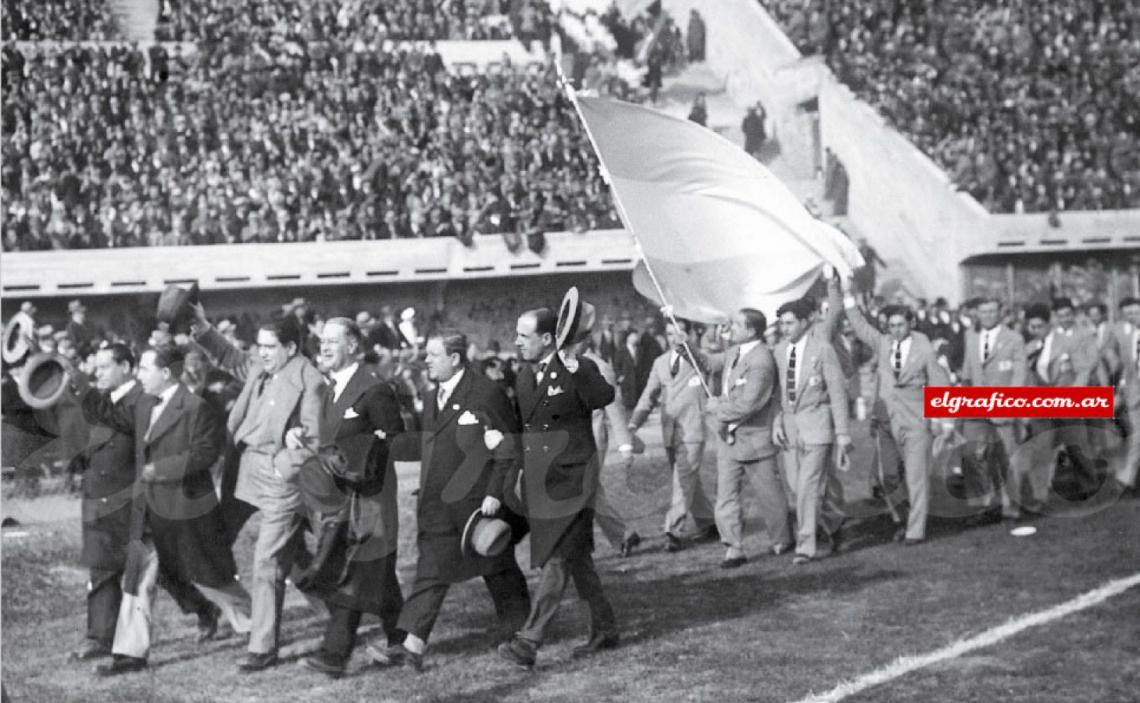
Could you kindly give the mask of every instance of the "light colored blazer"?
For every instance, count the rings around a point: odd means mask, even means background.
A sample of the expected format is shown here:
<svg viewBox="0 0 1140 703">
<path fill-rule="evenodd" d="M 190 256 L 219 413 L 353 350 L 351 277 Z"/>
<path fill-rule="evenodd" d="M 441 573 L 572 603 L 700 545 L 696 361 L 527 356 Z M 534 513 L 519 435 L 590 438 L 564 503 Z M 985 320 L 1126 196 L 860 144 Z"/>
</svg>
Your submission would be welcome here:
<svg viewBox="0 0 1140 703">
<path fill-rule="evenodd" d="M 255 505 L 279 500 L 293 502 L 300 498 L 292 483 L 306 458 L 312 454 L 308 449 L 288 449 L 283 442 L 286 432 L 295 427 L 302 427 L 304 436 L 315 439 L 319 436 L 319 425 L 324 381 L 319 371 L 299 353 L 278 372 L 276 380 L 268 388 L 262 401 L 272 405 L 269 424 L 274 437 L 273 475 L 250 476 L 247 471 L 239 472 L 235 496 Z M 227 427 L 231 434 L 237 431 L 249 412 L 255 388 L 260 382 L 262 367 L 256 355 L 237 348 L 212 328 L 197 337 L 198 343 L 216 359 L 216 365 L 245 383 L 229 415 Z M 279 485 L 274 478 L 279 478 L 289 486 Z"/>
<path fill-rule="evenodd" d="M 720 371 L 727 375 L 726 390 L 719 398 L 713 410 L 713 416 L 720 426 L 722 436 L 727 436 L 728 428 L 734 428 L 732 445 L 725 443 L 721 448 L 735 461 L 754 461 L 774 456 L 777 450 L 772 440 L 772 425 L 778 404 L 774 391 L 777 375 L 775 362 L 771 351 L 762 340 L 755 347 L 735 361 L 741 346 L 733 345 L 725 353 L 704 355 L 706 365 L 713 373 Z"/>
<path fill-rule="evenodd" d="M 1134 328 L 1131 324 L 1122 322 L 1113 326 L 1110 341 L 1106 344 L 1104 353 L 1108 360 L 1111 370 L 1117 378 L 1117 402 L 1132 411 L 1140 410 L 1140 362 L 1133 339 Z"/>
<path fill-rule="evenodd" d="M 929 386 L 949 386 L 950 382 L 947 372 L 938 364 L 936 353 L 928 337 L 917 331 L 910 332 L 912 339 L 908 355 L 898 379 L 895 378 L 892 363 L 893 340 L 889 335 L 881 332 L 867 321 L 862 311 L 857 308 L 847 308 L 847 315 L 858 337 L 876 351 L 877 397 L 883 401 L 892 424 L 913 428 L 925 428 L 924 407 L 924 387 Z"/>
<path fill-rule="evenodd" d="M 676 378 L 671 374 L 671 358 L 674 351 L 670 350 L 659 356 L 654 362 L 647 385 L 640 398 L 631 418 L 631 424 L 635 427 L 641 427 L 656 404 L 660 404 L 663 439 L 666 447 L 674 447 L 681 443 L 702 443 L 706 440 L 704 416 L 708 400 L 697 372 L 683 354 Z"/>
<path fill-rule="evenodd" d="M 824 445 L 833 443 L 837 434 L 850 435 L 846 390 L 847 383 L 834 347 L 821 333 L 823 328 L 814 324 L 807 332 L 802 358 L 797 358 L 797 380 L 795 401 L 787 398 L 788 360 L 788 341 L 782 341 L 775 347 L 774 356 L 778 370 L 780 410 L 775 421 L 782 424 L 790 444 Z"/>
<path fill-rule="evenodd" d="M 1026 351 L 1034 357 L 1029 360 L 1028 369 L 1034 372 L 1040 385 L 1059 387 L 1084 386 L 1089 385 L 1096 362 L 1096 339 L 1086 332 L 1074 327 L 1067 334 L 1055 327 L 1051 333 L 1053 337 L 1047 364 L 1047 377 L 1042 379 L 1037 371 L 1037 362 L 1043 347 L 1034 344 Z"/>
<path fill-rule="evenodd" d="M 988 357 L 983 363 L 981 345 L 981 333 L 974 330 L 967 330 L 965 338 L 964 359 L 962 369 L 961 384 L 967 386 L 1023 386 L 1027 384 L 1028 370 L 1025 344 L 1020 334 L 1001 325 Z M 1010 424 L 1015 420 L 1007 418 L 992 418 L 988 421 L 994 424 Z"/>
</svg>

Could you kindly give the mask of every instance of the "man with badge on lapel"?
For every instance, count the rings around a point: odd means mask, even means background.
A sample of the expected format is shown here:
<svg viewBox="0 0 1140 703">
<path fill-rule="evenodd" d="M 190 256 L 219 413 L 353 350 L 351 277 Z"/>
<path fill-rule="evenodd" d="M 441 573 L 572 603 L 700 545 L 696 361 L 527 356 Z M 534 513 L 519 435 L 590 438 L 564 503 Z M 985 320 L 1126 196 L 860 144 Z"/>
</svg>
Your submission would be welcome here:
<svg viewBox="0 0 1140 703">
<path fill-rule="evenodd" d="M 321 335 L 320 366 L 332 379 L 323 396 L 319 428 L 319 461 L 306 462 L 300 473 L 301 496 L 319 516 L 318 550 L 311 565 L 297 581 L 298 588 L 324 599 L 331 613 L 319 652 L 303 660 L 307 666 L 334 678 L 342 676 L 356 643 L 356 634 L 364 611 L 379 616 L 390 647 L 404 640 L 404 634 L 396 626 L 404 602 L 396 572 L 396 550 L 398 545 L 397 478 L 389 450 L 392 440 L 405 430 L 397 398 L 390 387 L 366 371 L 358 360 L 364 349 L 364 337 L 355 322 L 347 318 L 332 318 L 326 322 Z M 312 444 L 297 428 L 289 433 L 289 443 L 299 446 Z"/>
<path fill-rule="evenodd" d="M 236 581 L 236 568 L 218 511 L 218 501 L 210 471 L 220 452 L 214 414 L 207 404 L 180 383 L 184 356 L 178 347 L 168 346 L 145 351 L 140 358 L 137 374 L 145 395 L 131 407 L 89 390 L 81 397 L 84 414 L 134 438 L 138 482 L 132 508 L 129 544 L 111 663 L 97 668 L 96 673 L 106 676 L 141 670 L 147 667 L 152 632 L 151 607 L 160 577 L 167 588 L 178 587 L 177 601 L 199 613 L 200 640 L 213 637 L 221 605 L 237 632 L 249 632 L 249 596 Z"/>
<path fill-rule="evenodd" d="M 750 476 L 755 483 L 771 545 L 769 550 L 776 555 L 788 552 L 793 546 L 785 487 L 776 459 L 777 448 L 772 439 L 772 425 L 778 404 L 775 389 L 777 371 L 772 353 L 764 340 L 767 321 L 763 312 L 745 307 L 733 315 L 731 321 L 731 346 L 727 352 L 703 356 L 711 373 L 723 372 L 723 389 L 720 395 L 709 399 L 707 407 L 718 426 L 718 480 L 715 513 L 716 525 L 726 550 L 721 568 L 737 568 L 747 562 L 742 543 L 744 526 L 741 496 L 745 477 Z"/>
<path fill-rule="evenodd" d="M 909 507 L 906 526 L 895 534 L 895 540 L 906 546 L 918 545 L 925 541 L 929 501 L 929 467 L 931 460 L 932 436 L 929 422 L 924 415 L 924 387 L 929 386 L 948 386 L 950 382 L 948 374 L 937 361 L 937 354 L 929 338 L 913 329 L 915 318 L 913 311 L 901 305 L 889 305 L 883 311 L 887 318 L 887 333 L 880 332 L 865 317 L 852 293 L 850 280 L 843 279 L 844 309 L 856 335 L 876 352 L 878 371 L 876 396 L 882 399 L 888 415 L 890 434 L 901 450 L 908 493 Z"/>
<path fill-rule="evenodd" d="M 1006 520 L 1019 520 L 1024 499 L 1022 489 L 1030 469 L 1031 453 L 1019 442 L 1018 425 L 1021 421 L 1013 419 L 988 418 L 963 421 L 963 436 L 975 449 L 975 478 L 988 505 L 1000 499 L 1001 515 Z M 1001 302 L 995 298 L 987 296 L 979 299 L 977 310 L 978 330 L 966 330 L 961 385 L 987 387 L 1022 386 L 1027 385 L 1027 367 L 1025 343 L 1021 335 L 1001 324 Z M 1005 473 L 997 463 L 984 463 L 987 458 L 993 458 L 993 453 L 985 451 L 1000 442 L 1007 464 Z"/>
<path fill-rule="evenodd" d="M 408 633 L 404 642 L 384 652 L 370 646 L 369 653 L 379 665 L 407 663 L 421 671 L 425 646 L 451 584 L 482 576 L 496 609 L 504 639 L 522 627 L 531 606 L 526 580 L 514 556 L 515 538 L 498 555 L 482 556 L 465 547 L 473 525 L 481 516 L 502 518 L 509 525 L 524 522 L 514 534 L 525 533 L 525 521 L 503 504 L 507 475 L 516 458 L 518 421 L 510 400 L 499 385 L 470 368 L 466 335 L 447 331 L 429 337 L 425 348 L 428 377 L 437 385 L 437 391 L 427 396 L 420 453 L 421 468 L 417 512 L 418 558 L 414 585 L 401 613 L 398 628 Z"/>
<path fill-rule="evenodd" d="M 533 597 L 531 611 L 521 631 L 497 650 L 504 659 L 523 667 L 532 667 L 548 626 L 557 612 L 565 589 L 571 578 L 590 611 L 591 623 L 589 641 L 574 650 L 575 657 L 618 646 L 619 638 L 614 612 L 604 593 L 593 560 L 593 497 L 599 477 L 600 464 L 592 429 L 593 410 L 604 408 L 615 399 L 615 391 L 591 361 L 578 358 L 572 349 L 559 350 L 576 337 L 581 311 L 576 288 L 571 288 L 563 302 L 560 320 L 547 307 L 525 312 L 518 318 L 516 343 L 521 359 L 534 365 L 521 370 L 516 387 L 522 430 L 523 455 L 518 465 L 522 493 L 531 535 L 531 565 L 541 568 L 540 580 Z"/>
</svg>

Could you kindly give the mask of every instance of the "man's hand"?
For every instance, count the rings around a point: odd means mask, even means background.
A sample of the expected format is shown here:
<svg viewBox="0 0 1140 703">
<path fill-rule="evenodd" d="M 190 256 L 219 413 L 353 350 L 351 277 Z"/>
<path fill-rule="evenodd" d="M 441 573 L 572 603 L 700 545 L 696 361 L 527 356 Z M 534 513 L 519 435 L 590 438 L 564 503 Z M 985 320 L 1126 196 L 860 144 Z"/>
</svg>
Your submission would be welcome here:
<svg viewBox="0 0 1140 703">
<path fill-rule="evenodd" d="M 200 303 L 188 303 L 194 315 L 194 319 L 192 325 L 196 331 L 207 328 L 209 324 L 203 305 Z"/>
<path fill-rule="evenodd" d="M 286 447 L 290 449 L 300 449 L 305 447 L 304 434 L 304 429 L 301 427 L 294 427 L 287 431 L 284 438 Z"/>
<path fill-rule="evenodd" d="M 575 373 L 578 369 L 579 364 L 578 363 L 576 350 L 573 344 L 563 349 L 558 352 L 559 357 L 562 361 L 568 372 Z"/>
<path fill-rule="evenodd" d="M 492 516 L 498 513 L 502 504 L 497 498 L 490 496 L 486 496 L 482 504 L 481 509 L 482 514 L 486 516 Z"/>
<path fill-rule="evenodd" d="M 146 483 L 154 483 L 157 479 L 157 474 L 156 469 L 153 463 L 148 463 L 144 465 L 140 479 Z"/>
<path fill-rule="evenodd" d="M 773 425 L 773 440 L 777 446 L 786 449 L 787 447 L 787 434 L 785 429 L 781 420 L 778 419 Z"/>
</svg>

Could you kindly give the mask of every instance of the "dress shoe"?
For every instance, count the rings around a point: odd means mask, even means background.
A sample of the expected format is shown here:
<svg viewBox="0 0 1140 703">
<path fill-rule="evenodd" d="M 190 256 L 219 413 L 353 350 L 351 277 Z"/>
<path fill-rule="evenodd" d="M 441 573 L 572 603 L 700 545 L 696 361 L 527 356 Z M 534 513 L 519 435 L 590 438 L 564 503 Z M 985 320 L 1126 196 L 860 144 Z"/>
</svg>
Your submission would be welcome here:
<svg viewBox="0 0 1140 703">
<path fill-rule="evenodd" d="M 813 557 L 803 554 L 796 554 L 793 558 L 792 565 L 805 565 L 810 563 L 813 561 Z"/>
<path fill-rule="evenodd" d="M 112 652 L 109 646 L 96 642 L 88 640 L 77 650 L 70 654 L 71 661 L 85 661 L 105 657 L 112 656 Z"/>
<path fill-rule="evenodd" d="M 196 642 L 201 643 L 211 640 L 216 636 L 218 628 L 221 612 L 220 608 L 212 605 L 209 612 L 199 615 L 198 629 L 196 637 Z"/>
<path fill-rule="evenodd" d="M 681 551 L 684 547 L 682 541 L 678 538 L 670 533 L 665 534 L 666 541 L 663 550 L 666 552 L 671 553 Z"/>
<path fill-rule="evenodd" d="M 408 650 L 401 642 L 382 649 L 376 645 L 371 645 L 366 648 L 366 652 L 374 665 L 381 668 L 405 666 L 410 666 L 417 672 L 423 672 L 423 655 Z"/>
<path fill-rule="evenodd" d="M 901 543 L 906 539 L 906 527 L 899 527 L 895 532 L 893 536 L 893 541 Z"/>
<path fill-rule="evenodd" d="M 631 555 L 634 549 L 636 549 L 641 543 L 641 538 L 636 532 L 632 533 L 624 539 L 620 546 L 620 554 L 623 558 Z"/>
<path fill-rule="evenodd" d="M 792 543 L 785 543 L 783 544 L 775 544 L 770 547 L 770 553 L 777 556 L 782 555 L 792 550 L 796 546 Z"/>
<path fill-rule="evenodd" d="M 844 546 L 844 534 L 842 528 L 841 528 L 830 534 L 828 540 L 830 544 L 830 553 L 833 555 L 839 554 L 842 550 Z"/>
<path fill-rule="evenodd" d="M 724 569 L 730 569 L 737 568 L 745 564 L 747 560 L 745 556 L 738 556 L 726 558 L 721 562 L 720 567 Z"/>
<path fill-rule="evenodd" d="M 238 668 L 240 672 L 250 673 L 265 670 L 278 664 L 278 658 L 276 650 L 264 653 L 249 653 L 244 661 L 240 664 Z"/>
<path fill-rule="evenodd" d="M 903 547 L 910 547 L 920 545 L 925 542 L 925 538 L 905 538 L 902 542 Z"/>
<path fill-rule="evenodd" d="M 572 654 L 572 658 L 578 658 L 590 655 L 600 651 L 616 648 L 620 642 L 620 638 L 617 632 L 598 634 L 593 635 L 586 643 L 573 649 Z"/>
<path fill-rule="evenodd" d="M 330 660 L 321 654 L 317 654 L 302 659 L 304 665 L 311 669 L 325 674 L 331 678 L 339 678 L 343 676 L 345 672 L 345 665 Z"/>
<path fill-rule="evenodd" d="M 144 658 L 139 658 L 122 655 L 115 655 L 110 663 L 97 666 L 95 670 L 95 674 L 102 677 L 106 677 L 141 671 L 147 669 L 147 660 Z"/>
<path fill-rule="evenodd" d="M 502 658 L 518 666 L 528 669 L 532 668 L 535 664 L 537 648 L 536 644 L 517 636 L 499 646 L 497 651 Z"/>
</svg>

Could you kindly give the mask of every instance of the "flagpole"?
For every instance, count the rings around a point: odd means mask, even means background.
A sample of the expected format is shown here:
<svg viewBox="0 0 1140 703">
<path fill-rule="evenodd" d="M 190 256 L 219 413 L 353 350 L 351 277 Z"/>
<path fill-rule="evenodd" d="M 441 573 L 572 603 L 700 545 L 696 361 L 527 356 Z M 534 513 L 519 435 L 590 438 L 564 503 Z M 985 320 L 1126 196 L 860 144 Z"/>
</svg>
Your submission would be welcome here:
<svg viewBox="0 0 1140 703">
<path fill-rule="evenodd" d="M 622 204 L 603 159 L 598 145 L 582 112 L 573 87 L 564 75 L 561 65 L 561 56 L 559 53 L 554 62 L 559 81 L 572 105 L 587 136 L 598 158 L 599 168 L 605 181 L 610 188 L 614 204 L 620 218 L 629 230 L 637 251 L 645 265 L 646 270 L 663 306 L 662 310 L 677 331 L 682 330 L 673 311 L 673 307 L 668 301 L 664 291 L 646 256 L 641 243 Z M 707 397 L 712 398 L 713 394 L 691 349 L 686 335 L 682 342 L 682 347 L 689 362 L 693 368 Z"/>
</svg>

